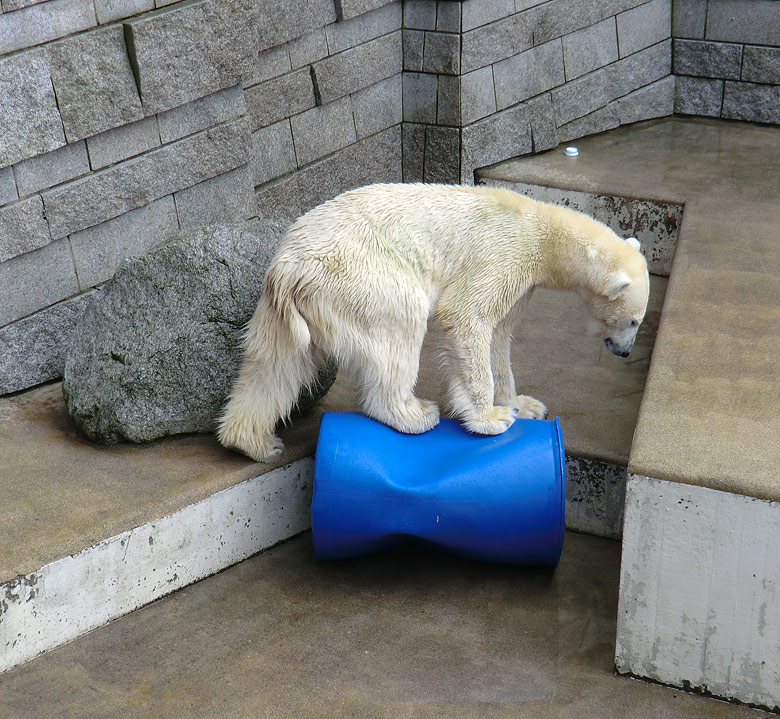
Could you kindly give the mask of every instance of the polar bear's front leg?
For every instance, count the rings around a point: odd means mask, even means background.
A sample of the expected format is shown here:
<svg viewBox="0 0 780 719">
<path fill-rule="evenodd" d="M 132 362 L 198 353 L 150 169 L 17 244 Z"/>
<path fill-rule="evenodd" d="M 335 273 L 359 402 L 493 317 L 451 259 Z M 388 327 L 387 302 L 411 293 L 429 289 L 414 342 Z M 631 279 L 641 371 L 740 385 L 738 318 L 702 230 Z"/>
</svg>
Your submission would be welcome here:
<svg viewBox="0 0 780 719">
<path fill-rule="evenodd" d="M 494 404 L 512 407 L 517 411 L 517 416 L 522 418 L 543 419 L 547 418 L 547 408 L 543 403 L 528 395 L 517 395 L 513 373 L 511 367 L 511 344 L 513 319 L 512 315 L 508 315 L 497 327 L 493 336 L 491 355 L 491 362 L 494 385 Z"/>
<path fill-rule="evenodd" d="M 503 433 L 511 426 L 517 415 L 513 407 L 506 405 L 494 405 L 494 383 L 490 363 L 492 330 L 477 323 L 466 327 L 451 327 L 444 330 L 445 343 L 443 358 L 448 371 L 449 399 L 452 410 L 458 416 L 469 431 L 479 434 L 494 435 Z"/>
<path fill-rule="evenodd" d="M 515 382 L 511 366 L 511 358 L 510 354 L 512 334 L 512 319 L 508 315 L 498 325 L 493 335 L 491 353 L 491 364 L 494 387 L 494 402 L 498 405 L 512 406 L 516 396 Z"/>
</svg>

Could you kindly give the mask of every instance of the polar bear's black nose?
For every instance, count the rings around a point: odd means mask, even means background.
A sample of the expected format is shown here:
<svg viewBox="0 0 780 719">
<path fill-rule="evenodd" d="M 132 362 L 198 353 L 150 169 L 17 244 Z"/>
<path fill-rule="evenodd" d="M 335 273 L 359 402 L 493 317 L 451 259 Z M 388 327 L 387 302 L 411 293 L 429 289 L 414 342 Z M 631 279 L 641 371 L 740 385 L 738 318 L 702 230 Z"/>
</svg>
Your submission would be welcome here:
<svg viewBox="0 0 780 719">
<path fill-rule="evenodd" d="M 628 357 L 630 353 L 630 348 L 626 349 L 622 348 L 615 344 L 611 338 L 606 338 L 604 342 L 607 348 L 614 354 L 623 357 Z"/>
</svg>

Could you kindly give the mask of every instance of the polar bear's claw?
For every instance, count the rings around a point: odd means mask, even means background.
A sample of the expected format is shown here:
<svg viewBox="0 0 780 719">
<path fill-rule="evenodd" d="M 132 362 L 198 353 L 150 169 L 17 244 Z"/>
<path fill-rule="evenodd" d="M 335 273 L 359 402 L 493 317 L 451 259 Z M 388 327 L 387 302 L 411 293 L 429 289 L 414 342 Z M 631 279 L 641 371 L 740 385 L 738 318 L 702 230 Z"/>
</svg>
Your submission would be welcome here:
<svg viewBox="0 0 780 719">
<path fill-rule="evenodd" d="M 524 395 L 518 395 L 513 405 L 517 412 L 516 416 L 524 418 L 541 419 L 546 419 L 548 415 L 548 410 L 544 404 L 532 397 Z"/>
<path fill-rule="evenodd" d="M 513 424 L 516 416 L 514 407 L 502 406 L 494 406 L 481 415 L 474 416 L 467 419 L 464 423 L 467 429 L 471 432 L 484 435 L 496 435 L 504 433 Z"/>
</svg>

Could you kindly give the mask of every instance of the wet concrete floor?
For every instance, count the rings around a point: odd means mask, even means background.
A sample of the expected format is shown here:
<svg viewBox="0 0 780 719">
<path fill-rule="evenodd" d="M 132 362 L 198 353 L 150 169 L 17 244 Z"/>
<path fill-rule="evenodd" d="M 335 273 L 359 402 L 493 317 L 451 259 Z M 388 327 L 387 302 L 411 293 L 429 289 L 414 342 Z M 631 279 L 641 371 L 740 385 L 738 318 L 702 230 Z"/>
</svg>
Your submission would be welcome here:
<svg viewBox="0 0 780 719">
<path fill-rule="evenodd" d="M 168 597 L 0 676 L 0 716 L 4 719 L 49 719 L 279 717 L 302 719 L 310 717 L 469 717 L 642 719 L 675 718 L 763 719 L 766 713 L 615 675 L 613 661 L 620 553 L 618 542 L 567 532 L 561 565 L 555 570 L 502 567 L 456 558 L 420 548 L 399 550 L 364 558 L 328 563 L 314 559 L 309 533 Z"/>
</svg>

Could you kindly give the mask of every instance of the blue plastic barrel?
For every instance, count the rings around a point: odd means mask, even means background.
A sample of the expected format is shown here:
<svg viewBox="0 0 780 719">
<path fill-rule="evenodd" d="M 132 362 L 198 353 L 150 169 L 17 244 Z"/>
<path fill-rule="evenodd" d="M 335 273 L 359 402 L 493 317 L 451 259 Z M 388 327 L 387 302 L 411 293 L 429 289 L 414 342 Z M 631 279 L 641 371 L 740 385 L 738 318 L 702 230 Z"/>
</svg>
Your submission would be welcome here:
<svg viewBox="0 0 780 719">
<path fill-rule="evenodd" d="M 434 429 L 419 435 L 402 434 L 360 413 L 330 412 L 323 414 L 315 459 L 312 522 L 315 555 L 323 559 L 354 557 L 418 540 L 464 556 L 504 564 L 557 566 L 562 549 L 565 523 L 565 460 L 563 439 L 559 420 L 517 419 L 506 433 L 495 436 L 474 436 L 453 420 L 443 419 Z"/>
</svg>

